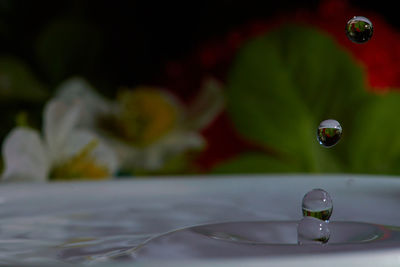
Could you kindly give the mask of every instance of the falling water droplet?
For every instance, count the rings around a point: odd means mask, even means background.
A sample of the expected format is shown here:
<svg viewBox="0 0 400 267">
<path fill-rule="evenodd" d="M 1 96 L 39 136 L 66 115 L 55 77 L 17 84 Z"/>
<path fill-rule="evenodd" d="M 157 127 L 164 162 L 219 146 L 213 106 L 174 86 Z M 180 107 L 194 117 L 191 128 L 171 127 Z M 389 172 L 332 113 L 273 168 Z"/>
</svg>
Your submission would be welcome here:
<svg viewBox="0 0 400 267">
<path fill-rule="evenodd" d="M 359 44 L 364 43 L 370 40 L 373 34 L 373 26 L 370 20 L 365 17 L 361 16 L 355 16 L 347 22 L 346 29 L 346 34 L 349 39 L 353 42 Z"/>
<path fill-rule="evenodd" d="M 328 221 L 332 213 L 333 207 L 332 200 L 329 194 L 325 190 L 321 189 L 313 189 L 304 195 L 302 202 L 302 208 L 303 216 L 308 217 L 313 217 L 324 221 Z"/>
<path fill-rule="evenodd" d="M 327 243 L 330 237 L 330 232 L 328 227 L 329 223 L 313 217 L 304 217 L 299 223 L 297 228 L 298 240 L 298 245 L 309 244 L 322 244 Z"/>
<path fill-rule="evenodd" d="M 317 133 L 317 138 L 320 144 L 326 147 L 331 147 L 338 143 L 341 137 L 342 133 L 342 128 L 338 121 L 330 119 L 329 120 L 325 120 L 321 122 L 318 128 Z"/>
</svg>

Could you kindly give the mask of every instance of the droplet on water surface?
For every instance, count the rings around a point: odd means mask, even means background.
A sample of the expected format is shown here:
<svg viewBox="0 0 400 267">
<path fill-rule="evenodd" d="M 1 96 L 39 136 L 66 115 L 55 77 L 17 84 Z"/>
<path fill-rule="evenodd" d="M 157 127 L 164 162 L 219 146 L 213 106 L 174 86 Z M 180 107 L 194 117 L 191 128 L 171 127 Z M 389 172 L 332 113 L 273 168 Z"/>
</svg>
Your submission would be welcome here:
<svg viewBox="0 0 400 267">
<path fill-rule="evenodd" d="M 302 202 L 302 212 L 304 217 L 313 217 L 324 221 L 328 221 L 332 213 L 333 207 L 332 200 L 329 194 L 325 190 L 321 189 L 313 189 L 304 195 Z"/>
<path fill-rule="evenodd" d="M 317 138 L 320 144 L 326 147 L 331 147 L 338 143 L 341 137 L 342 133 L 342 128 L 338 121 L 330 119 L 329 120 L 325 120 L 321 122 L 318 128 L 317 133 Z"/>
<path fill-rule="evenodd" d="M 325 190 L 321 189 L 313 189 L 304 195 L 302 202 L 302 212 L 304 217 L 299 223 L 297 228 L 298 242 L 299 245 L 306 244 L 322 244 L 327 243 L 330 237 L 329 224 L 329 219 L 332 213 L 333 207 L 332 200 L 329 194 Z"/>
<path fill-rule="evenodd" d="M 370 40 L 373 34 L 373 26 L 371 22 L 368 18 L 361 16 L 355 16 L 347 22 L 346 29 L 346 34 L 347 36 L 352 42 L 360 44 L 364 43 Z"/>
<path fill-rule="evenodd" d="M 312 217 L 305 217 L 299 222 L 297 230 L 298 238 L 298 245 L 309 244 L 322 244 L 327 243 L 330 237 L 330 232 L 328 227 L 329 223 L 325 221 Z"/>
</svg>

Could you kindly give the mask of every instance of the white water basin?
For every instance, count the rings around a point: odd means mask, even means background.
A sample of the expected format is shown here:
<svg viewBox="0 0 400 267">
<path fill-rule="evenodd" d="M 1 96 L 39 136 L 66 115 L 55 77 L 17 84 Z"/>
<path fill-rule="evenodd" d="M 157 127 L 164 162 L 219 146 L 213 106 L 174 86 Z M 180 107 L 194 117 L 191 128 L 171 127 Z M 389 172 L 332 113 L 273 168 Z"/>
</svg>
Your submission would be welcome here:
<svg viewBox="0 0 400 267">
<path fill-rule="evenodd" d="M 252 257 L 217 259 L 201 258 L 180 260 L 176 257 L 161 262 L 156 259 L 139 260 L 129 254 L 134 248 L 146 240 L 172 230 L 195 225 L 226 222 L 249 221 L 292 221 L 301 219 L 301 201 L 304 194 L 314 188 L 323 188 L 331 194 L 335 208 L 330 221 L 353 221 L 396 226 L 400 226 L 400 214 L 398 210 L 400 202 L 400 178 L 384 176 L 327 175 L 269 175 L 253 176 L 217 176 L 171 177 L 119 180 L 104 182 L 51 183 L 47 184 L 0 184 L 0 265 L 23 266 L 36 265 L 91 265 L 96 264 L 108 266 L 280 266 L 321 266 L 321 260 L 324 266 L 329 266 L 363 264 L 363 266 L 395 266 L 400 264 L 400 255 L 399 244 L 388 245 L 385 249 L 379 248 L 375 250 L 308 255 L 292 255 L 265 257 Z"/>
</svg>

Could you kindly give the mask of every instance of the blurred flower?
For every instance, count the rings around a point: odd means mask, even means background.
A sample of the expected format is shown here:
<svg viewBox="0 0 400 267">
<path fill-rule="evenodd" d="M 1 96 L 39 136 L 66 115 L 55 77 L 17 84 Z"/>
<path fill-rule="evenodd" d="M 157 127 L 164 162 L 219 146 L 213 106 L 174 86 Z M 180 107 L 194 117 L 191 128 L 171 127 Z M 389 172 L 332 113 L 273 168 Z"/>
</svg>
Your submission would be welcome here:
<svg viewBox="0 0 400 267">
<path fill-rule="evenodd" d="M 118 154 L 122 169 L 136 172 L 145 171 L 156 171 L 162 169 L 168 161 L 190 150 L 203 148 L 205 142 L 199 131 L 208 125 L 216 116 L 224 106 L 224 98 L 219 83 L 212 79 L 206 81 L 200 93 L 192 104 L 186 107 L 179 102 L 177 98 L 165 90 L 153 87 L 139 87 L 134 90 L 124 90 L 119 93 L 115 102 L 108 101 L 96 93 L 92 87 L 85 81 L 79 78 L 73 78 L 66 82 L 59 88 L 57 98 L 67 104 L 79 99 L 84 102 L 86 107 L 78 125 L 89 128 L 100 134 L 114 149 Z"/>
<path fill-rule="evenodd" d="M 81 107 L 77 101 L 69 106 L 56 100 L 51 100 L 45 107 L 44 114 L 43 139 L 39 132 L 33 129 L 25 127 L 18 127 L 12 130 L 5 139 L 3 145 L 2 152 L 5 163 L 5 169 L 2 175 L 2 180 L 17 181 L 45 181 L 48 179 L 63 179 L 63 180 L 84 178 L 91 179 L 102 179 L 110 177 L 117 167 L 117 160 L 113 151 L 100 142 L 100 140 L 92 133 L 88 131 L 76 128 L 76 124 L 80 116 Z"/>
</svg>

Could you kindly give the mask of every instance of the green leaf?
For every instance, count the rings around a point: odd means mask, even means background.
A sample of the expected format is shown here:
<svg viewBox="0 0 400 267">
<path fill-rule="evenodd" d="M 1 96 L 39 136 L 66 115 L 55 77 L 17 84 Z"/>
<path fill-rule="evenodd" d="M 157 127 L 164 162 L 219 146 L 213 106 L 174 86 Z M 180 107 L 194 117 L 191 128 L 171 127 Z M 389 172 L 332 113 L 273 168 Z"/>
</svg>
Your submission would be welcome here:
<svg viewBox="0 0 400 267">
<path fill-rule="evenodd" d="M 354 133 L 351 137 L 348 144 L 349 145 L 348 152 L 349 150 L 351 171 L 361 173 L 400 174 L 400 123 L 397 121 L 400 113 L 400 94 L 397 92 L 392 92 L 384 95 L 377 95 L 362 108 L 356 111 L 356 117 L 354 125 Z"/>
<path fill-rule="evenodd" d="M 302 169 L 291 162 L 286 162 L 261 153 L 248 153 L 239 156 L 221 164 L 216 167 L 211 172 L 217 174 L 246 173 L 279 173 L 298 172 Z"/>
<path fill-rule="evenodd" d="M 8 56 L 0 57 L 0 100 L 8 103 L 11 101 L 21 101 L 31 103 L 35 103 L 44 101 L 48 96 L 48 92 L 40 82 L 36 78 L 29 68 L 25 63 L 14 57 Z"/>
<path fill-rule="evenodd" d="M 340 157 L 338 157 L 335 152 L 339 148 L 340 148 L 342 140 L 337 146 L 336 146 L 329 148 L 327 148 L 320 146 L 316 140 L 312 145 L 313 153 L 315 156 L 314 161 L 315 159 L 315 164 L 317 167 L 315 171 L 315 172 L 322 173 L 340 173 L 344 172 L 346 167 L 344 163 L 345 162 L 342 162 Z"/>
<path fill-rule="evenodd" d="M 368 97 L 365 88 L 363 71 L 356 63 L 347 52 L 340 48 L 331 38 L 312 28 L 293 26 L 287 26 L 250 41 L 239 52 L 230 72 L 227 87 L 228 111 L 238 131 L 247 138 L 281 153 L 282 158 L 300 166 L 301 170 L 314 172 L 340 170 L 347 161 L 346 145 L 342 145 L 329 150 L 329 154 L 316 144 L 316 130 L 319 123 L 326 119 L 336 119 L 341 123 L 345 133 L 350 135 L 354 117 L 352 110 L 358 105 L 362 105 Z"/>
<path fill-rule="evenodd" d="M 216 166 L 212 171 L 212 173 L 216 174 L 255 173 L 295 173 L 304 172 L 303 168 L 295 162 L 275 157 L 261 153 L 249 152 L 240 155 L 223 163 Z M 341 166 L 326 150 L 320 149 L 317 146 L 318 151 L 315 152 L 319 155 L 317 158 L 318 163 L 325 172 L 342 172 Z"/>
<path fill-rule="evenodd" d="M 95 26 L 85 22 L 66 18 L 68 19 L 59 19 L 47 25 L 39 35 L 36 44 L 36 54 L 38 61 L 42 68 L 51 80 L 56 83 L 72 75 L 79 74 L 86 74 L 91 73 L 96 66 L 101 63 L 99 55 L 102 49 L 103 39 L 101 32 Z"/>
<path fill-rule="evenodd" d="M 187 117 L 185 123 L 189 129 L 200 130 L 204 128 L 214 120 L 217 115 L 221 112 L 225 105 L 225 101 L 224 94 L 222 89 L 222 85 L 216 80 L 212 78 L 207 78 L 203 81 L 203 85 L 195 99 L 188 108 L 187 113 Z"/>
</svg>

